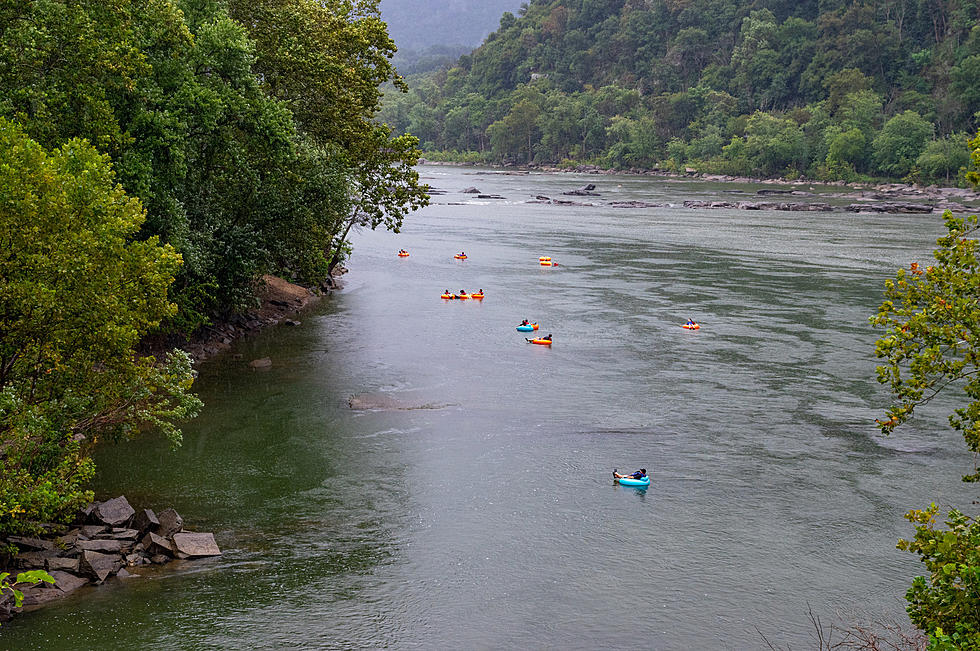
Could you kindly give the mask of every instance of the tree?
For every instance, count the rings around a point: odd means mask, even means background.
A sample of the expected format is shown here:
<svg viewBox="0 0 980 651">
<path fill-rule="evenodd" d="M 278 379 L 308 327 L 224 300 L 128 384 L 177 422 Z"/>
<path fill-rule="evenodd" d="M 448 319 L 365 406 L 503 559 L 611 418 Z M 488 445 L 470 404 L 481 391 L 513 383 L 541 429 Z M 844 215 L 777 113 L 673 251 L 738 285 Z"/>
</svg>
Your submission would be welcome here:
<svg viewBox="0 0 980 651">
<path fill-rule="evenodd" d="M 878 167 L 881 171 L 891 176 L 903 177 L 911 172 L 918 157 L 933 134 L 933 126 L 914 111 L 906 111 L 887 120 L 881 131 L 873 142 L 874 157 Z"/>
<path fill-rule="evenodd" d="M 231 14 L 245 26 L 255 43 L 254 69 L 268 93 L 285 104 L 295 117 L 299 131 L 318 147 L 340 154 L 346 165 L 350 200 L 347 213 L 339 218 L 322 245 L 331 270 L 343 259 L 348 245 L 347 237 L 354 226 L 386 227 L 397 232 L 406 214 L 428 204 L 427 186 L 420 184 L 414 167 L 421 153 L 417 148 L 418 140 L 410 135 L 393 136 L 389 127 L 374 122 L 382 98 L 381 83 L 392 82 L 397 90 L 406 90 L 390 61 L 396 49 L 380 16 L 379 0 L 231 0 Z M 415 118 L 424 119 L 429 112 L 422 106 Z M 432 139 L 438 136 L 437 124 L 432 123 Z"/>
<path fill-rule="evenodd" d="M 418 161 L 417 138 L 408 134 L 393 138 L 387 125 L 379 125 L 373 130 L 374 146 L 363 146 L 359 158 L 347 162 L 347 179 L 351 192 L 351 202 L 349 210 L 343 219 L 337 221 L 337 226 L 327 241 L 330 245 L 331 256 L 329 266 L 330 272 L 342 262 L 347 250 L 347 239 L 353 227 L 365 227 L 374 229 L 381 225 L 395 233 L 399 232 L 405 215 L 428 204 L 427 186 L 418 184 L 418 173 L 414 168 Z"/>
<path fill-rule="evenodd" d="M 942 139 L 930 141 L 916 161 L 916 165 L 923 175 L 931 179 L 948 183 L 957 177 L 963 169 L 967 167 L 970 161 L 970 152 L 968 144 L 968 138 L 966 134 L 952 134 Z"/>
<path fill-rule="evenodd" d="M 894 401 L 887 411 L 887 421 L 877 421 L 882 432 L 888 434 L 912 417 L 916 408 L 931 401 L 938 393 L 961 390 L 966 402 L 949 414 L 949 424 L 963 434 L 968 450 L 980 454 L 980 267 L 976 236 L 978 217 L 958 218 L 948 211 L 943 216 L 949 234 L 938 240 L 934 264 L 922 268 L 915 261 L 886 283 L 885 299 L 871 323 L 888 331 L 877 342 L 875 354 L 886 362 L 877 369 L 878 381 L 890 387 Z M 906 596 L 910 619 L 930 635 L 932 649 L 980 649 L 980 561 L 980 523 L 954 509 L 947 515 L 945 531 L 935 525 L 938 508 L 934 505 L 925 510 L 913 510 L 905 516 L 917 526 L 914 539 L 899 541 L 898 548 L 918 554 L 930 575 L 916 577 Z M 976 467 L 963 481 L 980 482 L 980 472 Z"/>
<path fill-rule="evenodd" d="M 174 353 L 162 367 L 151 357 L 135 357 L 133 350 L 138 341 L 176 309 L 167 299 L 167 289 L 182 261 L 174 249 L 153 239 L 133 240 L 144 218 L 143 207 L 116 184 L 108 158 L 83 141 L 72 140 L 50 154 L 10 122 L 0 117 L 0 272 L 0 533 L 34 532 L 39 522 L 61 521 L 92 496 L 82 488 L 94 468 L 84 452 L 102 436 L 131 436 L 148 427 L 159 428 L 176 443 L 181 438 L 175 422 L 194 416 L 201 403 L 188 392 L 194 376 L 187 355 Z"/>
</svg>

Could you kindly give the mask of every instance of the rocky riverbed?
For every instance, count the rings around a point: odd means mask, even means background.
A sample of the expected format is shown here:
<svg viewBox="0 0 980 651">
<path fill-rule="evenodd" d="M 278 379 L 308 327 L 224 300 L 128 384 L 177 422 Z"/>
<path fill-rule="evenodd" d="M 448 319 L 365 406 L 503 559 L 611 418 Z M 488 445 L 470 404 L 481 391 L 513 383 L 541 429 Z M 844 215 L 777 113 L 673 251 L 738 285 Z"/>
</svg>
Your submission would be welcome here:
<svg viewBox="0 0 980 651">
<path fill-rule="evenodd" d="M 713 201 L 684 202 L 684 207 L 697 208 L 729 208 L 749 210 L 816 211 L 844 210 L 863 213 L 924 214 L 949 210 L 955 213 L 980 212 L 980 193 L 971 189 L 894 183 L 878 184 L 849 184 L 842 182 L 821 183 L 810 180 L 765 179 L 700 173 L 692 169 L 682 172 L 637 169 L 623 170 L 611 170 L 588 165 L 581 165 L 568 169 L 545 166 L 535 166 L 527 168 L 506 168 L 488 172 L 503 174 L 528 174 L 532 172 L 588 174 L 593 175 L 634 175 L 658 177 L 668 181 L 694 180 L 713 183 L 781 186 L 786 189 L 762 189 L 755 192 L 758 197 L 785 195 L 793 201 L 728 201 L 720 199 Z M 607 203 L 599 199 L 583 202 L 535 195 L 527 202 L 587 206 Z M 603 192 L 594 183 L 578 188 L 570 188 L 564 195 L 601 198 Z M 621 208 L 674 207 L 665 204 L 632 201 L 628 202 L 611 202 L 606 205 Z M 720 194 L 750 194 L 742 190 L 722 190 Z M 431 165 L 455 165 L 455 163 L 422 162 Z M 475 194 L 480 192 L 477 188 L 467 188 L 464 192 Z M 436 190 L 436 194 L 443 194 L 444 190 Z M 812 191 L 819 186 L 820 192 Z"/>
</svg>

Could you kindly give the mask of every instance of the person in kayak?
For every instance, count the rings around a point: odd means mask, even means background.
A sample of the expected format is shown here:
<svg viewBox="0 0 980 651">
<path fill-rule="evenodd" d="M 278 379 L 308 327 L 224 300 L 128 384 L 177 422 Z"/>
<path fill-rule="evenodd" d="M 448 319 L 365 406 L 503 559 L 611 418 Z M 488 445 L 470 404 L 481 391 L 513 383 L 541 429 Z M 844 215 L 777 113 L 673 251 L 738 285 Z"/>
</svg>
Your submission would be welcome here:
<svg viewBox="0 0 980 651">
<path fill-rule="evenodd" d="M 620 479 L 627 478 L 631 479 L 640 480 L 647 476 L 646 469 L 642 467 L 641 469 L 630 474 L 620 474 L 614 468 L 613 474 L 615 479 Z"/>
</svg>

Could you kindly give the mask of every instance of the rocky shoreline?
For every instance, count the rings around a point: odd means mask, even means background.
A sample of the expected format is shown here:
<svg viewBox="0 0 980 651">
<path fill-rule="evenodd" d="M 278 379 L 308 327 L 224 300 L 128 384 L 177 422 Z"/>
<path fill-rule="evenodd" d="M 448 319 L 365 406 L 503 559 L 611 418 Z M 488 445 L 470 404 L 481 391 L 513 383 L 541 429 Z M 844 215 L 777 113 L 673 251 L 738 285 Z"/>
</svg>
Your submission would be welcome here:
<svg viewBox="0 0 980 651">
<path fill-rule="evenodd" d="M 662 178 L 674 181 L 691 180 L 715 183 L 783 186 L 788 189 L 763 189 L 755 191 L 758 196 L 787 195 L 795 197 L 813 197 L 819 201 L 804 199 L 793 201 L 686 201 L 681 204 L 650 203 L 641 201 L 611 202 L 603 205 L 620 208 L 682 207 L 695 208 L 723 208 L 747 210 L 814 211 L 842 210 L 859 213 L 925 214 L 949 210 L 955 213 L 980 212 L 980 193 L 966 188 L 923 186 L 900 183 L 875 184 L 835 182 L 819 182 L 811 180 L 768 179 L 707 174 L 690 169 L 682 173 L 659 169 L 645 169 L 613 170 L 590 165 L 583 165 L 567 168 L 542 165 L 494 169 L 490 173 L 525 175 L 533 173 L 643 176 Z M 588 206 L 601 204 L 539 196 L 531 198 L 530 203 L 550 203 L 556 205 Z M 600 197 L 593 183 L 562 194 L 576 196 Z M 478 167 L 472 164 L 430 161 L 422 159 L 419 164 Z M 817 186 L 827 189 L 841 188 L 837 191 L 811 192 Z M 723 190 L 723 194 L 748 194 L 741 190 Z M 463 192 L 474 194 L 479 192 L 476 188 L 469 188 Z M 825 199 L 840 200 L 837 205 L 828 204 Z M 505 199 L 498 196 L 484 198 Z"/>
<path fill-rule="evenodd" d="M 42 583 L 31 587 L 17 586 L 24 595 L 23 605 L 16 608 L 12 593 L 0 594 L 0 622 L 9 621 L 17 611 L 30 610 L 60 599 L 84 587 L 101 585 L 114 577 L 119 580 L 140 576 L 137 567 L 166 564 L 176 559 L 196 559 L 222 555 L 213 534 L 185 531 L 182 517 L 172 508 L 156 513 L 149 509 L 134 509 L 123 495 L 85 508 L 70 526 L 51 524 L 42 525 L 46 533 L 37 537 L 9 536 L 3 541 L 19 550 L 1 571 L 13 574 L 33 570 L 46 570 L 55 580 L 54 584 Z"/>
</svg>

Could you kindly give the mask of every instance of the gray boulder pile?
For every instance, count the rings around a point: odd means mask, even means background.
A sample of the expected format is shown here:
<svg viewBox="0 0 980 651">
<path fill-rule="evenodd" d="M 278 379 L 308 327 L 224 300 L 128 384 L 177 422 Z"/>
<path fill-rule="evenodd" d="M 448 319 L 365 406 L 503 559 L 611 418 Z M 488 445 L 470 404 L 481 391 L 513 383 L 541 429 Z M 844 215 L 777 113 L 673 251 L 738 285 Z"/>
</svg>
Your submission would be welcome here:
<svg viewBox="0 0 980 651">
<path fill-rule="evenodd" d="M 60 598 L 86 585 L 103 583 L 111 577 L 128 578 L 137 574 L 133 569 L 141 566 L 165 564 L 175 559 L 191 559 L 215 556 L 222 554 L 212 533 L 184 532 L 182 517 L 172 507 L 158 514 L 149 509 L 135 510 L 123 495 L 100 503 L 92 504 L 82 511 L 73 526 L 46 525 L 47 535 L 36 537 L 9 536 L 4 541 L 20 550 L 6 563 L 12 579 L 20 572 L 38 569 L 46 570 L 55 580 L 54 584 L 43 583 L 32 587 L 17 586 L 24 594 L 23 607 L 34 607 Z M 0 622 L 9 620 L 15 611 L 12 594 L 0 595 Z"/>
</svg>

